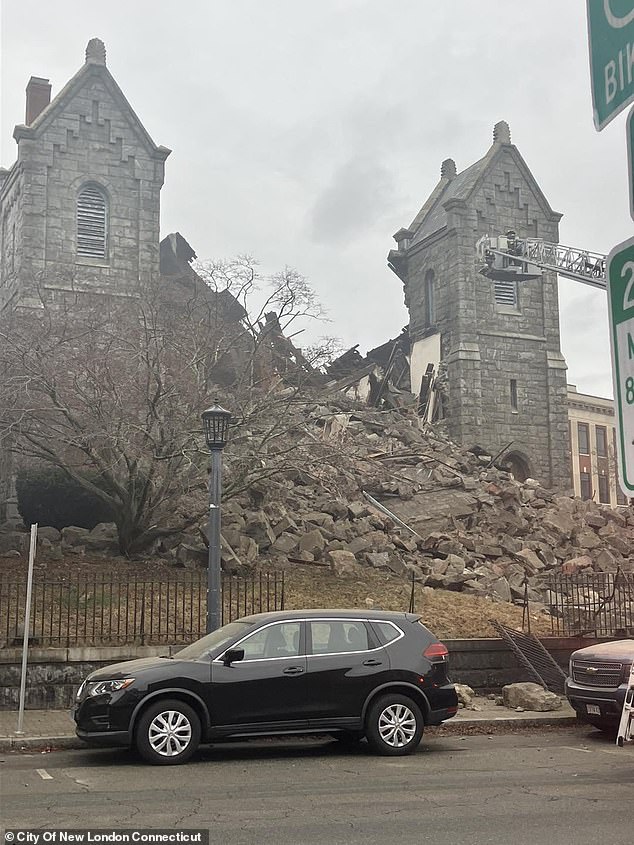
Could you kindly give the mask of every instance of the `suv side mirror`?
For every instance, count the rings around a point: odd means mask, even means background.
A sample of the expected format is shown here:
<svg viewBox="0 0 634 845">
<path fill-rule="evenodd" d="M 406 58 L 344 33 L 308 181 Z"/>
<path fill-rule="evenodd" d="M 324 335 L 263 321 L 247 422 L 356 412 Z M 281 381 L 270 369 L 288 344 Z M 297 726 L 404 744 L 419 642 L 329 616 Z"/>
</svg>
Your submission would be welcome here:
<svg viewBox="0 0 634 845">
<path fill-rule="evenodd" d="M 232 662 L 240 661 L 244 659 L 244 648 L 236 648 L 234 649 L 229 649 L 224 653 L 223 658 L 223 662 L 225 666 L 230 666 Z"/>
</svg>

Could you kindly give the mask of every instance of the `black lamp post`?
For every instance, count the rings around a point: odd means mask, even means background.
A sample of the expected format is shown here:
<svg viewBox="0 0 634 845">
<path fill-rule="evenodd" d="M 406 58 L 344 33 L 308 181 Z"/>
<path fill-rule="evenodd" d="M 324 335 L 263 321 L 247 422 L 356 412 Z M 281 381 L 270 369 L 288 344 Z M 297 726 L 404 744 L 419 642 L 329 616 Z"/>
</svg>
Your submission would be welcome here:
<svg viewBox="0 0 634 845">
<path fill-rule="evenodd" d="M 222 451 L 227 442 L 231 413 L 216 404 L 201 413 L 206 442 L 211 454 L 211 470 L 209 478 L 208 560 L 207 618 L 205 630 L 209 633 L 220 627 L 221 623 L 221 535 Z"/>
</svg>

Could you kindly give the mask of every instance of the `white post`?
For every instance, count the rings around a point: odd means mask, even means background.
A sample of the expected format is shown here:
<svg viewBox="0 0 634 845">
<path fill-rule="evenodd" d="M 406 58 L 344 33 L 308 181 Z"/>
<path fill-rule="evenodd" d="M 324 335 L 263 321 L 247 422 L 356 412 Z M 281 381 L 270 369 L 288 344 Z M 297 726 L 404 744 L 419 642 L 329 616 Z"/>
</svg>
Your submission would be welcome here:
<svg viewBox="0 0 634 845">
<path fill-rule="evenodd" d="M 30 617 L 33 570 L 36 551 L 37 534 L 38 524 L 33 524 L 31 528 L 27 584 L 26 602 L 24 622 L 24 628 L 22 660 L 19 702 L 18 721 L 16 735 L 23 735 L 23 722 L 25 698 L 28 649 L 30 630 Z"/>
</svg>

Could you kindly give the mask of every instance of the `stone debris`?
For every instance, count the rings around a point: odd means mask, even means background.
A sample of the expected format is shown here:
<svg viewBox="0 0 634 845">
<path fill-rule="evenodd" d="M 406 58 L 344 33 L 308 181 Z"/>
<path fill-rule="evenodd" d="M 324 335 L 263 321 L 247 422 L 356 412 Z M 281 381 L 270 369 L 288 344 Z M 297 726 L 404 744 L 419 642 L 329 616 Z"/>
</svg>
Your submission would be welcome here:
<svg viewBox="0 0 634 845">
<path fill-rule="evenodd" d="M 553 574 L 634 572 L 634 507 L 617 509 L 555 493 L 531 478 L 521 484 L 504 468 L 503 455 L 494 462 L 481 448 L 463 448 L 448 440 L 439 428 L 421 424 L 413 406 L 378 410 L 321 389 L 314 404 L 301 403 L 295 411 L 295 446 L 283 471 L 222 504 L 222 560 L 225 570 L 243 572 L 254 567 L 287 568 L 299 562 L 328 567 L 336 574 L 361 576 L 365 567 L 413 579 L 425 586 L 486 596 L 499 601 L 522 603 L 527 596 L 532 611 L 546 610 L 558 597 L 548 593 L 548 578 Z M 49 551 L 117 553 L 115 525 L 102 524 L 90 531 L 80 528 L 40 529 L 40 541 Z M 156 542 L 148 554 L 171 560 L 176 567 L 206 566 L 206 525 Z M 0 557 L 27 554 L 29 536 L 10 525 L 0 532 Z M 232 455 L 229 447 L 225 456 L 230 477 Z"/>
<path fill-rule="evenodd" d="M 561 709 L 562 701 L 559 696 L 545 689 L 538 684 L 530 682 L 523 682 L 507 685 L 502 688 L 503 705 L 518 712 L 531 711 L 543 712 Z"/>
<path fill-rule="evenodd" d="M 454 684 L 458 698 L 460 708 L 470 709 L 474 706 L 473 701 L 475 694 L 474 690 L 466 684 Z"/>
</svg>

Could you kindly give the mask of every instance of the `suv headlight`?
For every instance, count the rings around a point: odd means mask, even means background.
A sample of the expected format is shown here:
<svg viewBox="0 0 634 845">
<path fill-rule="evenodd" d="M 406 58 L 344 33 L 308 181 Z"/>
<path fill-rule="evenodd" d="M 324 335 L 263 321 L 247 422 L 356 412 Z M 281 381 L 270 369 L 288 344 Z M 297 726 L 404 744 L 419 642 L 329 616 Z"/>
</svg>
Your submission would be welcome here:
<svg viewBox="0 0 634 845">
<path fill-rule="evenodd" d="M 89 696 L 96 696 L 104 694 L 110 694 L 124 689 L 131 685 L 135 679 L 133 678 L 127 678 L 125 679 L 107 680 L 91 682 L 87 681 L 87 691 Z"/>
</svg>

